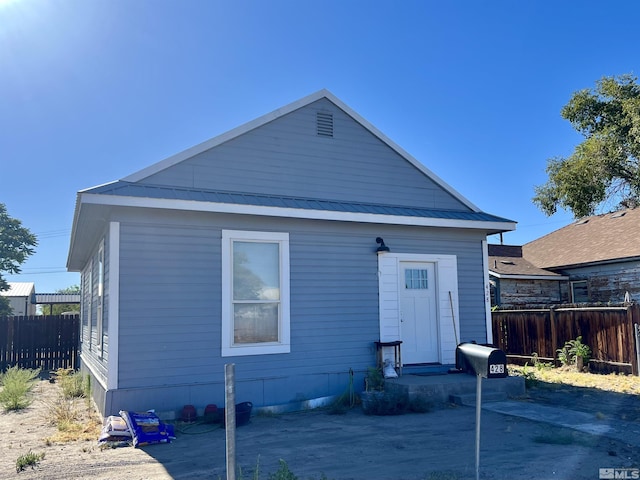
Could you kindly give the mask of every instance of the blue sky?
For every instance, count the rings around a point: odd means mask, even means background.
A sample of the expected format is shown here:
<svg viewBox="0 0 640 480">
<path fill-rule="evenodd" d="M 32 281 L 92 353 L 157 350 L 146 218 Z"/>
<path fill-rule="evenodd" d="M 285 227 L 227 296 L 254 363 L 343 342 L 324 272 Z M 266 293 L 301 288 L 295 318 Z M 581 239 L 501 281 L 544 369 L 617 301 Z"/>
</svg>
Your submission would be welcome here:
<svg viewBox="0 0 640 480">
<path fill-rule="evenodd" d="M 531 202 L 535 185 L 544 183 L 547 158 L 569 154 L 581 138 L 560 115 L 560 110 L 576 89 L 589 88 L 603 75 L 636 74 L 640 48 L 637 32 L 640 4 L 633 1 L 363 1 L 65 0 L 0 0 L 0 202 L 40 239 L 36 254 L 23 265 L 23 275 L 7 277 L 11 281 L 35 281 L 37 292 L 48 292 L 79 283 L 79 274 L 65 272 L 76 191 L 115 180 L 325 87 L 484 211 L 518 221 L 518 230 L 504 235 L 505 244 L 523 244 L 567 224 L 573 218 L 565 211 L 547 219 Z"/>
</svg>

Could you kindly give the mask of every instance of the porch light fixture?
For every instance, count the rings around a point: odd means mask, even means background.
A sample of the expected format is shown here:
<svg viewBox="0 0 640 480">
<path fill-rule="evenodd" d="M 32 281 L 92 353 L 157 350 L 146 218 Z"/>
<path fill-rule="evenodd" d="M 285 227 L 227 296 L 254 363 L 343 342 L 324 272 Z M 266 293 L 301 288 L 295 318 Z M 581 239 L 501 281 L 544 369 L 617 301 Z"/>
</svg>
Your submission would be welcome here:
<svg viewBox="0 0 640 480">
<path fill-rule="evenodd" d="M 387 252 L 391 251 L 390 250 L 389 247 L 385 245 L 384 241 L 381 237 L 377 237 L 375 242 L 381 245 L 376 249 L 376 253 Z"/>
</svg>

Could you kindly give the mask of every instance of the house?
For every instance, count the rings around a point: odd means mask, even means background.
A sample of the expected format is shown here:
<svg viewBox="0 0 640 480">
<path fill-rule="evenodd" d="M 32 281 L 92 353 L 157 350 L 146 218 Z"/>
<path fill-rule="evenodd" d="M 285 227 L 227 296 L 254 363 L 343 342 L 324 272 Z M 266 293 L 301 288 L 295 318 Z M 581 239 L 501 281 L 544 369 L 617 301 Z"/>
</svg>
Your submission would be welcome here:
<svg viewBox="0 0 640 480">
<path fill-rule="evenodd" d="M 309 406 L 346 391 L 354 371 L 356 389 L 361 388 L 365 370 L 376 363 L 375 341 L 402 341 L 402 363 L 453 365 L 457 341 L 491 341 L 486 235 L 515 229 L 512 221 L 483 212 L 328 91 L 322 90 L 115 182 L 78 192 L 67 267 L 81 273 L 81 366 L 91 376 L 95 401 L 104 416 L 122 409 L 174 412 L 185 405 L 224 404 L 224 364 L 235 364 L 236 395 L 240 401 L 251 401 L 256 407 L 280 405 Z"/>
<path fill-rule="evenodd" d="M 5 291 L 1 291 L 0 295 L 7 297 L 14 316 L 29 316 L 36 315 L 35 292 L 35 284 L 31 282 L 8 282 L 10 289 Z"/>
<path fill-rule="evenodd" d="M 640 208 L 633 208 L 605 214 L 586 217 L 522 246 L 523 257 L 537 267 L 564 275 L 569 278 L 568 300 L 573 303 L 618 303 L 627 300 L 640 301 Z"/>
<path fill-rule="evenodd" d="M 506 308 L 532 308 L 554 304 L 568 303 L 568 277 L 560 273 L 538 267 L 523 257 L 523 251 L 522 246 L 488 244 L 489 266 L 489 278 L 491 290 L 491 305 Z"/>
</svg>

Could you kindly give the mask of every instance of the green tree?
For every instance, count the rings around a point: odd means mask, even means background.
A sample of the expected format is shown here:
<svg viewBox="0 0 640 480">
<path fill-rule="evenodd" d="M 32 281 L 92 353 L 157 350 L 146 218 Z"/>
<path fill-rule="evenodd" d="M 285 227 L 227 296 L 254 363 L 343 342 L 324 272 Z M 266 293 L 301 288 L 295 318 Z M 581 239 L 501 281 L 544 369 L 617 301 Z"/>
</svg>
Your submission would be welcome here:
<svg viewBox="0 0 640 480">
<path fill-rule="evenodd" d="M 80 306 L 77 304 L 56 304 L 51 307 L 51 310 L 49 306 L 43 306 L 43 314 L 48 315 L 59 315 L 66 312 L 72 312 L 79 311 Z M 80 294 L 80 285 L 72 285 L 72 286 L 58 290 L 54 293 L 69 294 Z"/>
<path fill-rule="evenodd" d="M 581 90 L 574 93 L 561 112 L 562 117 L 569 121 L 575 129 L 585 137 L 570 156 L 549 159 L 547 165 L 548 180 L 545 184 L 535 187 L 534 203 L 548 216 L 552 215 L 560 208 L 571 210 L 575 218 L 594 214 L 603 204 L 616 203 L 614 210 L 640 205 L 640 89 L 635 76 L 628 75 L 604 77 L 596 82 L 595 88 Z"/>
<path fill-rule="evenodd" d="M 35 247 L 37 244 L 37 239 L 27 228 L 23 227 L 21 222 L 8 215 L 5 204 L 0 203 L 0 291 L 8 291 L 9 285 L 2 274 L 16 274 L 21 272 L 20 267 L 26 260 L 31 255 L 35 252 Z M 7 297 L 0 296 L 0 316 L 5 315 L 11 315 L 12 313 Z"/>
</svg>

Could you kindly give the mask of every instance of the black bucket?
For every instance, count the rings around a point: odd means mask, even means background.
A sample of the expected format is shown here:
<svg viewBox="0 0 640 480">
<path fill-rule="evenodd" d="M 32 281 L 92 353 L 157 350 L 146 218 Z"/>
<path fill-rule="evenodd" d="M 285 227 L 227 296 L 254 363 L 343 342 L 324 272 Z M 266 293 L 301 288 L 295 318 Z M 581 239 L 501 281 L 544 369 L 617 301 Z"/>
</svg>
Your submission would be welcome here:
<svg viewBox="0 0 640 480">
<path fill-rule="evenodd" d="M 250 402 L 243 402 L 235 405 L 236 412 L 236 426 L 241 426 L 245 425 L 249 422 L 253 404 Z M 223 428 L 225 426 L 225 422 L 226 416 L 224 408 L 219 408 L 218 410 L 220 417 Z"/>
</svg>

